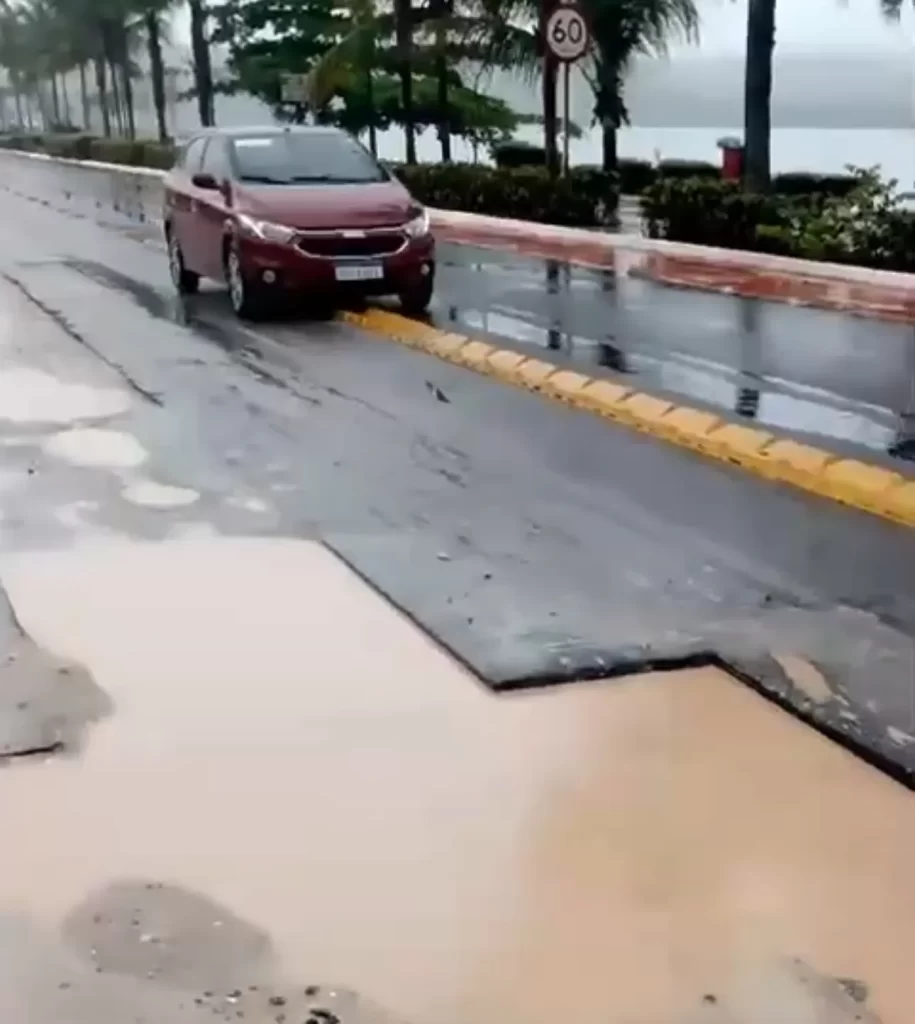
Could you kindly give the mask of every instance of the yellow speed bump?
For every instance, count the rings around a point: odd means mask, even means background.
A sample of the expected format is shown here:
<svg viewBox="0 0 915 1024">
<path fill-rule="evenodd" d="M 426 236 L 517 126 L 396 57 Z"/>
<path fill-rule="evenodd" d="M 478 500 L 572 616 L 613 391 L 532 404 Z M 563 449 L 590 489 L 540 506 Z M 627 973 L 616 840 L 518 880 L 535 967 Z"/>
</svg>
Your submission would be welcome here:
<svg viewBox="0 0 915 1024">
<path fill-rule="evenodd" d="M 559 369 L 554 364 L 535 359 L 527 359 L 518 369 L 517 379 L 520 385 L 534 391 L 541 390 L 547 379 Z"/>
<path fill-rule="evenodd" d="M 577 372 L 568 370 L 560 370 L 546 378 L 541 389 L 542 393 L 551 397 L 578 406 L 581 393 L 591 382 L 591 378 Z"/>
<path fill-rule="evenodd" d="M 776 436 L 766 430 L 726 421 L 710 412 L 672 403 L 666 398 L 634 390 L 610 380 L 599 379 L 478 340 L 440 330 L 428 324 L 407 319 L 389 311 L 372 308 L 363 313 L 343 313 L 343 320 L 476 372 L 625 425 L 646 434 L 740 468 L 755 475 L 787 484 L 906 526 L 915 526 L 915 481 L 887 469 L 838 456 L 822 449 Z"/>
</svg>

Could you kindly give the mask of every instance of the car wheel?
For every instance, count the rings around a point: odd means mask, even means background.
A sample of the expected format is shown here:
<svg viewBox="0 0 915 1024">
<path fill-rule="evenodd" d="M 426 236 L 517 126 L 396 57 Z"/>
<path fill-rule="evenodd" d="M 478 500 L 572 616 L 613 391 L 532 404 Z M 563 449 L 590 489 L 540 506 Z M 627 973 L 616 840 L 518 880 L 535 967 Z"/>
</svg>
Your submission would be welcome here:
<svg viewBox="0 0 915 1024">
<path fill-rule="evenodd" d="M 188 295 L 196 293 L 199 289 L 200 275 L 186 269 L 180 244 L 174 232 L 170 230 L 167 235 L 170 276 L 175 287 L 180 294 Z"/>
<path fill-rule="evenodd" d="M 240 319 L 258 319 L 262 312 L 263 307 L 262 294 L 245 273 L 237 244 L 231 243 L 226 247 L 225 260 L 225 273 L 232 309 Z"/>
<path fill-rule="evenodd" d="M 409 316 L 422 316 L 427 312 L 433 296 L 433 280 L 431 274 L 420 282 L 411 286 L 399 294 L 399 299 L 402 311 Z"/>
</svg>

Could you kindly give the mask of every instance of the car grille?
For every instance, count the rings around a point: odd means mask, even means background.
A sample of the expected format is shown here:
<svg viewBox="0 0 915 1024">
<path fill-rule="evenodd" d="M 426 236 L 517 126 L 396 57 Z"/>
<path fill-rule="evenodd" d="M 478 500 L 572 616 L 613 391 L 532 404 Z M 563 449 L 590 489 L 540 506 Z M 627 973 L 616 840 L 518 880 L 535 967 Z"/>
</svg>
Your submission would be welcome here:
<svg viewBox="0 0 915 1024">
<path fill-rule="evenodd" d="M 370 232 L 363 236 L 348 236 L 341 233 L 322 235 L 307 235 L 299 238 L 297 246 L 304 254 L 333 259 L 368 259 L 392 255 L 402 249 L 406 241 L 402 232 L 391 232 Z"/>
</svg>

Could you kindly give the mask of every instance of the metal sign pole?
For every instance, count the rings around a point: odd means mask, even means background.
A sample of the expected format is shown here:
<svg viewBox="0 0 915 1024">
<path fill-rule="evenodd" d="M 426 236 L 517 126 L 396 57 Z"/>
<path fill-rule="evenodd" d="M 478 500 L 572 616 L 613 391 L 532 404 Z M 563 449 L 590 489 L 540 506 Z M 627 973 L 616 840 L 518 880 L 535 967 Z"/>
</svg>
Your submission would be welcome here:
<svg viewBox="0 0 915 1024">
<path fill-rule="evenodd" d="M 559 161 L 556 144 L 555 128 L 557 61 L 547 41 L 547 28 L 553 8 L 554 0 L 540 0 L 540 21 L 539 30 L 543 49 L 541 70 L 542 86 L 542 111 L 544 119 L 544 146 L 547 170 L 551 178 L 555 177 L 559 170 Z M 550 130 L 551 121 L 555 130 Z"/>
<path fill-rule="evenodd" d="M 563 138 L 563 174 L 568 176 L 570 163 L 570 90 L 571 64 L 567 61 L 563 66 L 563 127 L 564 131 Z"/>
</svg>

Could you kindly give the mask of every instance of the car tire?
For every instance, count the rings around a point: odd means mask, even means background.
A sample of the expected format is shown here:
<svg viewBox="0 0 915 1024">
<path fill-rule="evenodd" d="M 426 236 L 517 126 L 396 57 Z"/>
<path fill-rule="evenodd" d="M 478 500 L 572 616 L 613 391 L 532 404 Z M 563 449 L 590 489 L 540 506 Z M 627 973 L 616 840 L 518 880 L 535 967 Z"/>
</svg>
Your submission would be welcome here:
<svg viewBox="0 0 915 1024">
<path fill-rule="evenodd" d="M 168 230 L 167 235 L 167 243 L 170 275 L 174 286 L 180 295 L 191 295 L 198 293 L 200 282 L 200 275 L 188 270 L 185 265 L 183 253 L 177 237 L 173 230 Z"/>
<path fill-rule="evenodd" d="M 419 283 L 410 286 L 399 294 L 399 300 L 402 311 L 409 316 L 422 316 L 426 314 L 432 299 L 434 284 L 431 273 Z"/>
<path fill-rule="evenodd" d="M 258 320 L 263 314 L 263 293 L 245 272 L 238 246 L 233 240 L 225 246 L 224 259 L 225 277 L 228 287 L 230 301 L 233 311 L 239 319 Z"/>
</svg>

